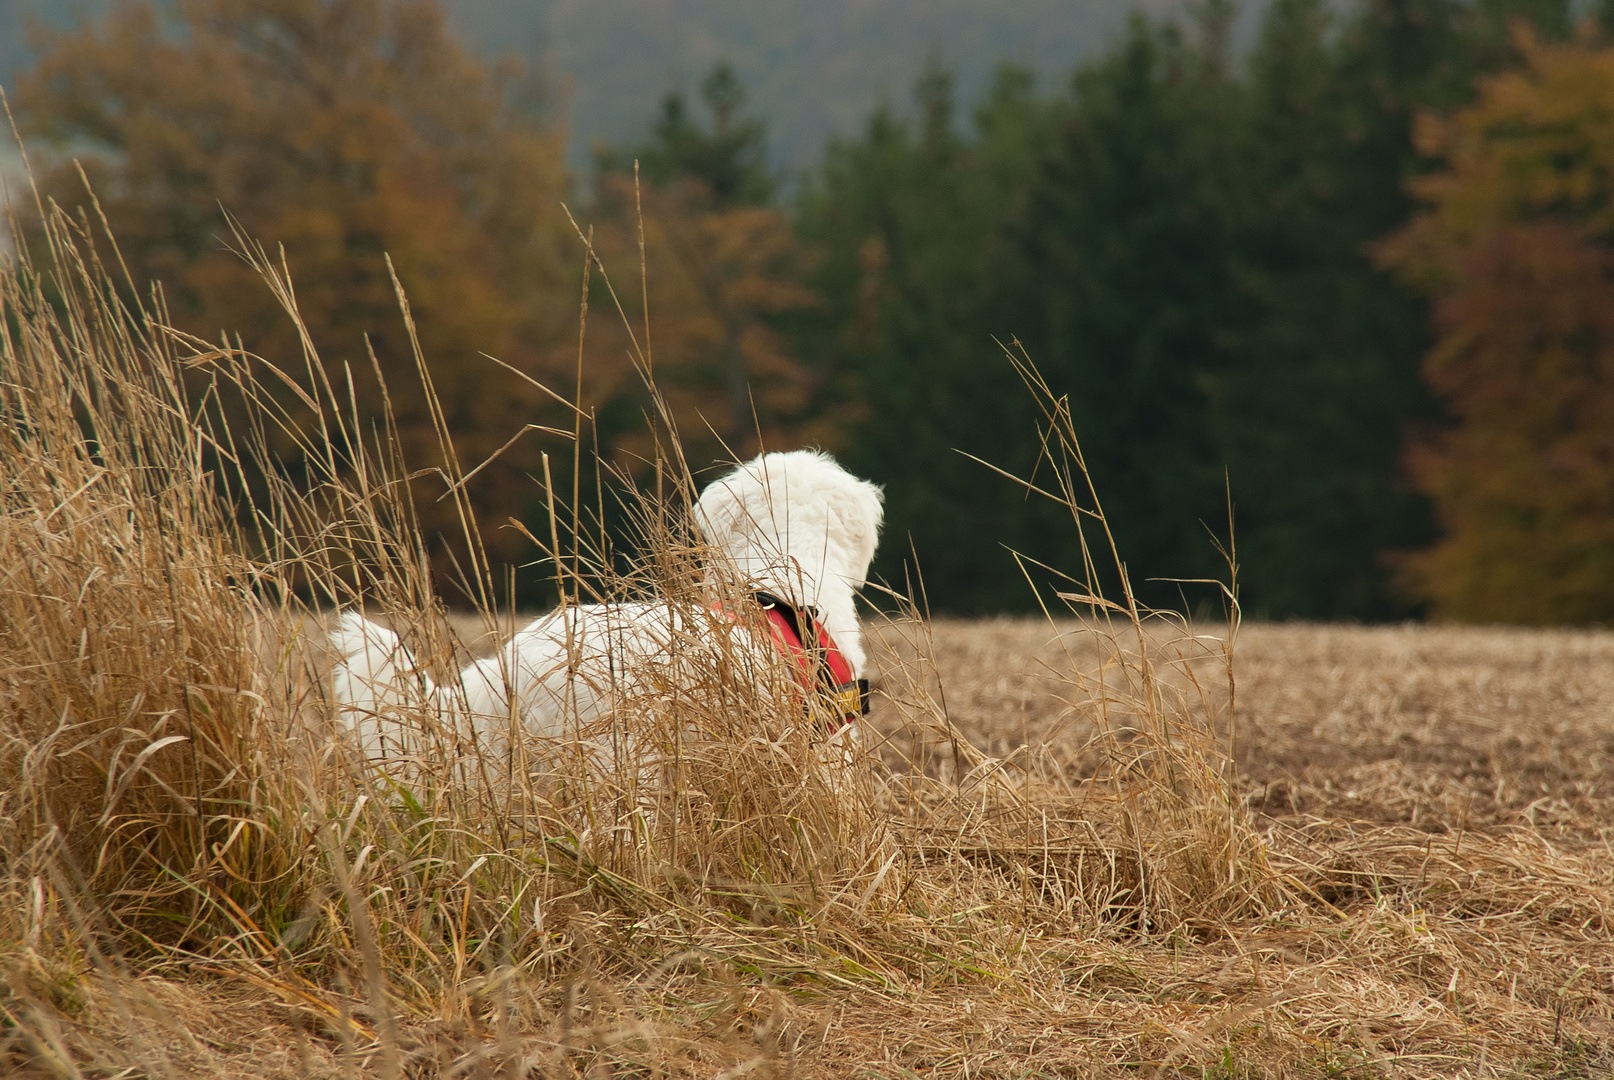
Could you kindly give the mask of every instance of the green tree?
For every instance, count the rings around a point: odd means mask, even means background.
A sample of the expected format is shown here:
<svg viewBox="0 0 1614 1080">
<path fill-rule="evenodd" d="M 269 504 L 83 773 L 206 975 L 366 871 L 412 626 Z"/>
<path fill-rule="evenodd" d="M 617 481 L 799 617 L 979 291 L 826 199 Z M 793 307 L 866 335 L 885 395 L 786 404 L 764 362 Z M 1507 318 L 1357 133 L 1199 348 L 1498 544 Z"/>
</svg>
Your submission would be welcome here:
<svg viewBox="0 0 1614 1080">
<path fill-rule="evenodd" d="M 1428 343 L 1423 302 L 1373 264 L 1371 246 L 1411 212 L 1405 184 L 1420 164 L 1411 140 L 1412 116 L 1419 105 L 1461 89 L 1452 72 L 1461 57 L 1462 10 L 1443 3 L 1371 3 L 1357 10 L 1337 37 L 1329 8 L 1312 0 L 1278 0 L 1269 11 L 1249 68 L 1243 177 L 1249 197 L 1241 209 L 1235 271 L 1241 314 L 1218 327 L 1230 360 L 1211 411 L 1215 451 L 1227 466 L 1238 513 L 1238 536 L 1251 609 L 1270 615 L 1381 618 L 1416 610 L 1397 590 L 1386 553 L 1418 546 L 1430 535 L 1426 506 L 1403 477 L 1402 446 L 1405 429 L 1431 414 L 1415 360 Z"/>
<path fill-rule="evenodd" d="M 1497 31 L 1512 13 L 1562 28 L 1562 3 L 1502 0 L 1471 6 L 1448 0 L 1370 0 L 1343 17 L 1316 0 L 1279 0 L 1266 11 L 1256 48 L 1241 62 L 1227 50 L 1228 8 L 1208 3 L 1188 30 L 1137 20 L 1115 50 L 1077 73 L 1068 95 L 1039 101 L 1011 78 L 1001 84 L 970 136 L 953 131 L 945 79 L 928 78 L 912 124 L 879 111 L 860 140 L 833 148 L 800 213 L 801 234 L 823 253 L 816 284 L 828 301 L 824 320 L 801 327 L 805 351 L 858 400 L 848 455 L 888 487 L 891 530 L 912 535 L 937 596 L 948 606 L 979 609 L 1028 602 L 1021 572 L 998 544 L 1066 568 L 1082 564 L 1068 526 L 953 450 L 957 447 L 1025 475 L 1034 467 L 1040 438 L 992 338 L 1018 338 L 1055 389 L 1068 393 L 1089 464 L 1135 583 L 1155 603 L 1176 603 L 1178 586 L 1141 584 L 1150 576 L 1198 577 L 1217 572 L 1221 561 L 1205 528 L 1224 533 L 1230 488 L 1248 611 L 1273 616 L 1382 618 L 1416 610 L 1396 586 L 1392 554 L 1428 542 L 1429 509 L 1404 476 L 1403 432 L 1433 415 L 1417 371 L 1428 337 L 1425 302 L 1373 262 L 1374 245 L 1412 212 L 1406 184 L 1425 164 L 1411 137 L 1416 111 L 1464 99 L 1477 73 L 1508 59 Z M 887 548 L 884 572 L 895 575 L 902 542 Z"/>
<path fill-rule="evenodd" d="M 1222 335 L 1225 326 L 1248 318 L 1235 275 L 1242 207 L 1240 112 L 1244 96 L 1213 47 L 1139 21 L 1115 53 L 1078 74 L 1072 107 L 1028 182 L 1026 197 L 1005 236 L 1002 301 L 995 312 L 998 333 L 1018 335 L 1053 386 L 1070 394 L 1075 425 L 1121 550 L 1139 580 L 1147 575 L 1206 576 L 1217 568 L 1202 522 L 1224 524 L 1223 457 L 1214 439 L 1213 420 L 1233 358 Z M 1069 567 L 1077 553 L 1070 549 L 1040 550 L 1031 553 Z M 1006 434 L 1023 446 L 1033 446 L 1038 434 L 1024 425 Z M 1032 533 L 1019 543 L 1029 548 L 1041 538 Z M 1170 595 L 1145 588 L 1157 600 Z"/>
<path fill-rule="evenodd" d="M 663 190 L 693 185 L 685 197 L 697 199 L 711 209 L 767 205 L 776 192 L 776 182 L 768 170 L 767 129 L 761 119 L 744 114 L 745 93 L 730 63 L 718 62 L 700 85 L 700 96 L 710 119 L 705 128 L 694 119 L 684 94 L 676 90 L 664 98 L 648 142 L 624 152 L 602 149 L 595 160 L 599 174 L 632 173 L 634 161 L 639 163 L 641 179 Z"/>
<path fill-rule="evenodd" d="M 885 483 L 888 529 L 875 572 L 902 585 L 910 538 L 943 606 L 955 610 L 993 610 L 1023 597 L 1023 586 L 1010 594 L 999 566 L 1009 562 L 998 543 L 1024 532 L 1016 523 L 1035 508 L 954 450 L 959 446 L 999 461 L 1002 431 L 1029 422 L 1008 365 L 992 343 L 985 315 L 991 289 L 990 247 L 1055 119 L 1056 107 L 1036 96 L 1029 73 L 1002 67 L 964 132 L 959 131 L 950 75 L 933 64 L 915 89 L 916 119 L 901 119 L 889 107 L 876 110 L 859 138 L 831 144 L 821 171 L 808 183 L 798 206 L 798 230 L 816 260 L 811 283 L 825 302 L 792 322 L 792 333 L 841 408 L 825 421 L 842 429 L 850 466 Z"/>
<path fill-rule="evenodd" d="M 1047 372 L 1074 395 L 1095 474 L 1126 552 L 1132 552 L 1134 575 L 1202 576 L 1219 560 L 1198 522 L 1220 526 L 1231 490 L 1247 611 L 1272 616 L 1383 618 L 1416 609 L 1396 584 L 1391 555 L 1428 542 L 1428 507 L 1404 476 L 1405 430 L 1433 414 L 1417 372 L 1428 341 L 1426 305 L 1373 262 L 1373 246 L 1411 214 L 1407 183 L 1424 165 L 1412 136 L 1416 112 L 1470 94 L 1476 73 L 1506 59 L 1496 28 L 1515 16 L 1563 29 L 1563 4 L 1497 2 L 1471 7 L 1444 0 L 1368 0 L 1335 29 L 1329 8 L 1315 0 L 1278 0 L 1265 12 L 1260 36 L 1244 70 L 1230 74 L 1209 32 L 1185 47 L 1163 32 L 1151 51 L 1144 31 L 1078 82 L 1075 120 L 1041 167 L 1016 245 L 1018 297 L 1029 301 L 1016 325 Z"/>
</svg>

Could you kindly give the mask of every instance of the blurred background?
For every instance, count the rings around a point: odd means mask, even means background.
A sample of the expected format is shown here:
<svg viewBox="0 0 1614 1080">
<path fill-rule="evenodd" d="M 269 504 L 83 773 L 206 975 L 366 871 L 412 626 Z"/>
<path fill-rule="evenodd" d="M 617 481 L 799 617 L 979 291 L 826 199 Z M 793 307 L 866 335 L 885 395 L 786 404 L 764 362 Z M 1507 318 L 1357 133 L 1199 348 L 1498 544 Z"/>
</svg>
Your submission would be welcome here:
<svg viewBox="0 0 1614 1080">
<path fill-rule="evenodd" d="M 570 432 L 574 415 L 490 356 L 571 397 L 578 389 L 601 455 L 631 471 L 653 450 L 629 334 L 599 273 L 590 278 L 588 336 L 577 343 L 584 248 L 562 204 L 592 237 L 639 337 L 648 297 L 651 356 L 696 468 L 768 448 L 820 445 L 887 488 L 888 526 L 876 572 L 906 590 L 918 565 L 932 609 L 964 613 L 1030 609 L 1051 565 L 1079 574 L 1085 556 L 1068 514 L 973 459 L 1034 479 L 1045 425 L 1010 358 L 1023 355 L 1067 402 L 1120 554 L 1146 600 L 1193 609 L 1206 590 L 1159 580 L 1226 576 L 1223 547 L 1234 537 L 1246 613 L 1271 618 L 1606 624 L 1614 613 L 1614 12 L 1559 0 L 1271 0 L 1263 5 L 1087 0 L 823 0 L 810 4 L 728 0 L 118 0 L 0 0 L 0 74 L 45 196 L 109 221 L 135 298 L 188 332 L 296 366 L 302 346 L 274 298 L 237 255 L 227 213 L 290 267 L 301 312 L 333 382 L 351 378 L 360 413 L 380 416 L 383 374 L 410 461 L 431 465 L 437 438 L 393 296 L 386 255 L 408 293 L 461 461 L 482 462 L 529 422 Z M 569 478 L 571 442 L 537 431 L 517 440 L 471 487 L 494 556 L 521 564 L 534 552 L 507 519 L 541 520 L 541 455 Z M 451 536 L 450 508 L 420 479 L 427 528 Z M 543 574 L 520 570 L 519 598 L 541 604 Z M 636 204 L 643 203 L 646 285 L 640 290 Z M 14 151 L 4 161 L 13 202 L 24 191 Z M 452 596 L 453 543 L 435 554 Z"/>
</svg>

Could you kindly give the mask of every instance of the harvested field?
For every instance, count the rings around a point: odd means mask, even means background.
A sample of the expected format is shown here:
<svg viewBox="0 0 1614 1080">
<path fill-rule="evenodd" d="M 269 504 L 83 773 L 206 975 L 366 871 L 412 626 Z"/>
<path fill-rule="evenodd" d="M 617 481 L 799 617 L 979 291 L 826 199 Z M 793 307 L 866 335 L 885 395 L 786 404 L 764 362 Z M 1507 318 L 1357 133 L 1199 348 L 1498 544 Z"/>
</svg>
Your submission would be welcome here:
<svg viewBox="0 0 1614 1080">
<path fill-rule="evenodd" d="M 1255 624 L 1242 627 L 1237 642 L 1238 763 L 1248 805 L 1263 815 L 1286 820 L 1308 816 L 1411 826 L 1433 833 L 1514 825 L 1599 843 L 1614 817 L 1614 633 L 1407 625 L 1385 627 Z M 1061 671 L 1067 662 L 1057 634 L 1077 631 L 1080 623 L 1008 618 L 975 621 L 936 620 L 930 633 L 937 669 L 947 672 L 945 701 L 951 720 L 972 743 L 997 756 L 1027 744 L 1069 751 L 1092 738 L 1093 730 L 1072 707 Z M 894 625 L 886 664 L 898 653 L 913 654 L 918 632 Z M 875 727 L 892 736 L 899 728 L 875 715 Z"/>
<path fill-rule="evenodd" d="M 1491 628 L 1276 625 L 1243 626 L 1236 648 L 1240 789 L 1275 863 L 1307 882 L 1332 920 L 1287 926 L 1283 915 L 1219 942 L 1171 943 L 1169 978 L 1155 949 L 1122 948 L 1127 971 L 1154 969 L 1160 1012 L 1071 1009 L 1109 1032 L 1160 1025 L 1172 1031 L 1181 1060 L 1203 1064 L 1230 1030 L 1273 1032 L 1281 1015 L 1316 1053 L 1277 1067 L 1227 1054 L 1223 1075 L 1284 1075 L 1599 1075 L 1614 1063 L 1614 953 L 1606 920 L 1614 877 L 1610 753 L 1614 748 L 1614 633 Z M 1081 623 L 998 619 L 891 626 L 885 664 L 930 650 L 949 717 L 961 735 L 997 756 L 1042 749 L 1041 758 L 1076 762 L 1095 733 L 1060 673 Z M 895 769 L 914 756 L 914 741 L 890 708 L 872 717 Z M 947 749 L 933 740 L 920 751 L 932 771 L 947 772 Z"/>
</svg>

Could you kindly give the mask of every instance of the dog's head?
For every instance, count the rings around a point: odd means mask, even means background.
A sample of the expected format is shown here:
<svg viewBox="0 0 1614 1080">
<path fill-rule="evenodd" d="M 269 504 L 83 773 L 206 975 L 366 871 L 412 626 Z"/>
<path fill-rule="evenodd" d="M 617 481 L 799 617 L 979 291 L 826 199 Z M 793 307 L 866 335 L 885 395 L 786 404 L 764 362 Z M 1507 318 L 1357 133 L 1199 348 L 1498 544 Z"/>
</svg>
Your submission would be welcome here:
<svg viewBox="0 0 1614 1080">
<path fill-rule="evenodd" d="M 883 513 L 881 488 L 848 473 L 825 453 L 804 450 L 764 454 L 708 485 L 695 506 L 695 520 L 706 542 L 726 553 L 741 576 L 773 584 L 798 603 L 815 604 L 825 599 L 824 590 L 849 592 L 863 585 L 876 548 Z"/>
</svg>

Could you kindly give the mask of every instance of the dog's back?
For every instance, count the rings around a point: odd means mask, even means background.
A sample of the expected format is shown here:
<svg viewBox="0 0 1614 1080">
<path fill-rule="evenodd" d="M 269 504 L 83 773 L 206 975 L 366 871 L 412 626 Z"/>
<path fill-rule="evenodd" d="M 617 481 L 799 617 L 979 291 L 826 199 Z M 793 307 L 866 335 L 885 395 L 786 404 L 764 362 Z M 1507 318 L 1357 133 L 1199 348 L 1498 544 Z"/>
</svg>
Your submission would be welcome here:
<svg viewBox="0 0 1614 1080">
<path fill-rule="evenodd" d="M 336 661 L 334 688 L 337 704 L 372 758 L 386 753 L 389 730 L 409 708 L 428 710 L 488 748 L 508 747 L 510 735 L 521 733 L 550 738 L 588 736 L 591 728 L 621 697 L 710 677 L 713 665 L 737 677 L 725 654 L 774 657 L 770 647 L 745 635 L 738 647 L 729 640 L 743 621 L 720 613 L 724 601 L 715 596 L 693 604 L 641 603 L 571 605 L 533 621 L 491 656 L 467 666 L 455 685 L 433 686 L 394 633 L 349 611 L 330 635 Z M 695 521 L 719 563 L 711 578 L 747 592 L 759 587 L 804 608 L 816 608 L 856 676 L 865 662 L 853 599 L 873 556 L 881 517 L 880 489 L 847 473 L 825 454 L 798 451 L 758 457 L 709 485 L 694 508 Z"/>
</svg>

